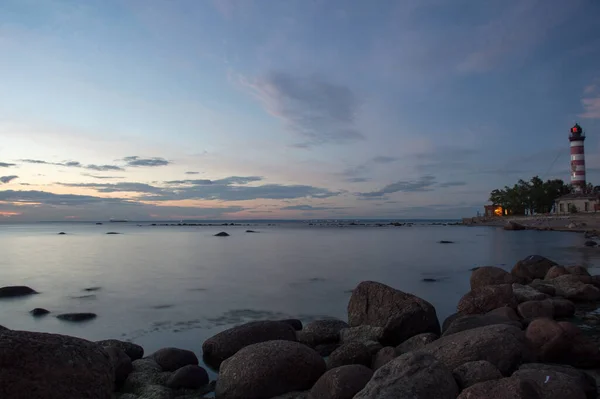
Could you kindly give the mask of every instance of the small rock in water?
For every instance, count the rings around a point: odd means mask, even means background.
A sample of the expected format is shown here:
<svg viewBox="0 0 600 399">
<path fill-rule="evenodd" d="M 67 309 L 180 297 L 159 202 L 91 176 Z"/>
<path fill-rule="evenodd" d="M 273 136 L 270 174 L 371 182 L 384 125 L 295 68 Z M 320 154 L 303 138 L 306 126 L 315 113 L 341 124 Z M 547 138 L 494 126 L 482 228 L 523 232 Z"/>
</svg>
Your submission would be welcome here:
<svg viewBox="0 0 600 399">
<path fill-rule="evenodd" d="M 87 299 L 91 300 L 92 299 L 96 299 L 96 295 L 94 294 L 87 294 L 89 295 L 73 296 L 69 297 L 72 299 Z"/>
<path fill-rule="evenodd" d="M 67 313 L 65 314 L 61 314 L 57 316 L 56 317 L 61 320 L 68 321 L 77 322 L 90 320 L 95 318 L 98 316 L 94 313 Z"/>
<path fill-rule="evenodd" d="M 25 286 L 8 286 L 4 287 L 0 287 L 0 298 L 15 297 L 25 296 L 35 294 L 37 294 L 37 292 L 29 287 Z"/>
<path fill-rule="evenodd" d="M 122 233 L 116 232 L 108 232 L 105 234 L 110 235 L 115 235 L 120 234 Z"/>
<path fill-rule="evenodd" d="M 423 278 L 422 281 L 425 282 L 436 282 L 437 280 L 433 278 Z"/>
<path fill-rule="evenodd" d="M 87 291 L 89 292 L 93 291 L 97 291 L 101 289 L 101 287 L 97 286 L 99 287 L 94 286 L 96 287 L 92 287 L 84 288 L 83 291 Z"/>
<path fill-rule="evenodd" d="M 450 244 L 454 243 L 453 241 L 443 240 L 442 240 L 437 243 L 444 244 Z"/>
<path fill-rule="evenodd" d="M 225 232 L 221 232 L 214 235 L 217 237 L 226 237 L 231 236 L 227 233 Z"/>
<path fill-rule="evenodd" d="M 588 247 L 594 247 L 598 245 L 595 241 L 589 240 L 587 241 L 586 241 L 584 245 Z"/>
<path fill-rule="evenodd" d="M 29 312 L 32 316 L 37 317 L 45 315 L 51 312 L 47 310 L 42 308 L 35 308 Z"/>
<path fill-rule="evenodd" d="M 66 233 L 64 232 L 59 232 L 58 235 L 66 235 Z"/>
<path fill-rule="evenodd" d="M 257 231 L 251 230 L 246 230 L 246 233 L 257 233 Z"/>
</svg>

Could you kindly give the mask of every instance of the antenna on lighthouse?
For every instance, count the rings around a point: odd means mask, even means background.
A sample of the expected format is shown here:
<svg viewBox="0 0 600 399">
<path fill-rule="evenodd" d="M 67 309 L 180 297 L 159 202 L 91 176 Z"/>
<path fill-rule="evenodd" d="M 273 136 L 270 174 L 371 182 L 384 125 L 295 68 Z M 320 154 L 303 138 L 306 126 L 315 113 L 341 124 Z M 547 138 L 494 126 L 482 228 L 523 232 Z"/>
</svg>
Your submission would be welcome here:
<svg viewBox="0 0 600 399">
<path fill-rule="evenodd" d="M 581 126 L 576 123 L 570 130 L 569 139 L 570 143 L 571 165 L 571 183 L 576 193 L 584 193 L 586 186 L 585 161 L 584 146 L 585 134 Z"/>
</svg>

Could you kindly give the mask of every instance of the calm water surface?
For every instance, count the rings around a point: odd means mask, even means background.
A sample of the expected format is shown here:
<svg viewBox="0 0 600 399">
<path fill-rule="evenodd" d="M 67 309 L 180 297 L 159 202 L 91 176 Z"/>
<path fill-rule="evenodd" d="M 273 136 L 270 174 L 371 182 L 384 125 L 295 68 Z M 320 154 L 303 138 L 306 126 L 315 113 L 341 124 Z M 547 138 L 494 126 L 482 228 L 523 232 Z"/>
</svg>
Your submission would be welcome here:
<svg viewBox="0 0 600 399">
<path fill-rule="evenodd" d="M 429 301 L 436 307 L 440 321 L 453 312 L 459 299 L 469 288 L 470 269 L 475 266 L 494 265 L 509 269 L 518 260 L 532 254 L 542 254 L 565 264 L 581 264 L 593 268 L 600 266 L 600 250 L 581 249 L 584 239 L 581 234 L 550 232 L 505 232 L 496 228 L 452 226 L 423 226 L 388 228 L 364 227 L 330 228 L 301 225 L 253 226 L 257 234 L 244 233 L 247 227 L 156 227 L 114 223 L 105 225 L 69 224 L 0 225 L 0 285 L 28 285 L 41 293 L 29 298 L 1 300 L 0 325 L 15 329 L 61 333 L 93 340 L 112 338 L 131 340 L 142 345 L 148 353 L 165 346 L 174 346 L 193 350 L 200 356 L 202 341 L 215 333 L 236 324 L 251 320 L 296 317 L 305 321 L 324 316 L 346 319 L 346 308 L 351 289 L 362 280 L 376 280 L 417 295 Z M 36 320 L 27 313 L 37 306 L 56 312 L 95 312 L 99 317 L 93 321 L 77 324 L 62 322 L 50 315 Z M 212 237 L 224 229 L 232 235 L 225 238 Z M 433 283 L 421 282 L 426 276 L 439 280 Z M 453 240 L 454 244 L 437 244 L 438 240 Z M 85 292 L 88 287 L 101 287 L 98 291 Z M 120 235 L 106 235 L 106 231 L 119 231 Z M 68 235 L 56 235 L 62 230 Z"/>
</svg>

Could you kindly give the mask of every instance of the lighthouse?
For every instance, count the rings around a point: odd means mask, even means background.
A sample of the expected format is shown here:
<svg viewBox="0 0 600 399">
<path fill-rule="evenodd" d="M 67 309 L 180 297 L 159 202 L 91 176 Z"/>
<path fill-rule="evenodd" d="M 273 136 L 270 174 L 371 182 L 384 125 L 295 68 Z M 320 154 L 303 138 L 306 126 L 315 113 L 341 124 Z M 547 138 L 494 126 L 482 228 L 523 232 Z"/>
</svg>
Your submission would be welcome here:
<svg viewBox="0 0 600 399">
<path fill-rule="evenodd" d="M 585 134 L 580 126 L 576 123 L 570 130 L 569 141 L 570 141 L 571 167 L 571 183 L 576 193 L 584 193 L 586 186 L 585 161 L 584 148 Z"/>
</svg>

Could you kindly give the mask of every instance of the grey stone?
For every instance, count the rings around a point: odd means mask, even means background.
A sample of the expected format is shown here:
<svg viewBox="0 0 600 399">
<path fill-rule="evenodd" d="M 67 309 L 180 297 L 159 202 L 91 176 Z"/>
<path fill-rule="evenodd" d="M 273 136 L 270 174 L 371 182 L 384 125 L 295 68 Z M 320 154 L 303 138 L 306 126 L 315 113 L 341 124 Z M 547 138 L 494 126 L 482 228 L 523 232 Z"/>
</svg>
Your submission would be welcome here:
<svg viewBox="0 0 600 399">
<path fill-rule="evenodd" d="M 554 306 L 551 301 L 543 300 L 533 300 L 531 301 L 527 301 L 519 304 L 518 309 L 519 314 L 525 319 L 533 319 L 541 317 L 550 318 L 554 318 Z"/>
<path fill-rule="evenodd" d="M 521 323 L 499 314 L 495 314 L 490 312 L 491 313 L 478 315 L 469 315 L 456 318 L 443 334 L 444 337 L 464 331 L 486 326 L 501 324 L 521 328 Z"/>
<path fill-rule="evenodd" d="M 37 292 L 29 287 L 25 286 L 6 286 L 4 287 L 0 287 L 0 298 L 10 298 L 15 297 L 28 296 L 33 294 L 37 294 Z"/>
<path fill-rule="evenodd" d="M 308 397 L 310 399 L 351 399 L 361 390 L 362 390 L 372 377 L 373 373 L 370 369 L 362 365 L 346 365 L 328 371 L 322 375 L 312 388 Z"/>
<path fill-rule="evenodd" d="M 371 369 L 376 370 L 381 367 L 397 357 L 398 355 L 396 348 L 392 347 L 385 347 L 380 350 L 377 353 L 373 358 Z"/>
<path fill-rule="evenodd" d="M 433 333 L 423 333 L 410 338 L 402 343 L 396 347 L 397 352 L 401 354 L 421 349 L 430 343 L 433 342 L 439 338 L 439 336 Z"/>
<path fill-rule="evenodd" d="M 485 286 L 470 291 L 461 298 L 457 307 L 457 311 L 464 314 L 477 314 L 486 313 L 494 309 L 506 306 L 513 308 L 517 307 L 518 303 L 510 284 L 504 284 L 502 285 Z"/>
<path fill-rule="evenodd" d="M 195 354 L 191 351 L 177 348 L 163 348 L 151 355 L 150 355 L 162 369 L 164 371 L 174 371 L 187 365 L 198 365 L 199 361 Z"/>
<path fill-rule="evenodd" d="M 327 369 L 331 369 L 345 365 L 360 364 L 370 368 L 371 364 L 371 355 L 367 347 L 363 344 L 359 342 L 351 342 L 344 344 L 331 353 L 327 361 Z"/>
<path fill-rule="evenodd" d="M 379 341 L 383 336 L 384 329 L 381 327 L 375 327 L 366 325 L 362 325 L 362 326 L 347 328 L 340 330 L 340 338 L 342 343 L 355 342 L 359 342 L 363 343 L 369 341 Z"/>
<path fill-rule="evenodd" d="M 107 347 L 112 346 L 117 347 L 124 351 L 130 358 L 133 361 L 137 360 L 142 358 L 144 354 L 144 349 L 139 345 L 135 344 L 131 342 L 117 340 L 113 339 L 98 341 L 96 342 L 103 347 Z"/>
<path fill-rule="evenodd" d="M 462 364 L 453 370 L 453 375 L 460 389 L 463 390 L 475 384 L 486 381 L 500 379 L 503 377 L 499 370 L 494 365 L 487 361 L 484 360 L 480 361 L 473 361 Z"/>
<path fill-rule="evenodd" d="M 540 392 L 539 387 L 534 381 L 520 379 L 521 378 L 505 378 L 498 380 L 492 380 L 475 384 L 461 392 L 457 399 L 540 399 L 544 399 Z"/>
<path fill-rule="evenodd" d="M 199 366 L 195 365 L 187 365 L 174 372 L 167 382 L 167 387 L 174 389 L 179 389 L 183 388 L 188 389 L 197 389 L 209 383 L 209 378 L 206 370 Z"/>
<path fill-rule="evenodd" d="M 349 327 L 347 323 L 343 321 L 334 319 L 327 319 L 323 320 L 316 320 L 309 323 L 305 326 L 303 332 L 306 333 L 313 334 L 315 345 L 327 343 L 335 343 L 340 341 L 340 331 Z"/>
<path fill-rule="evenodd" d="M 109 356 L 114 369 L 115 383 L 117 387 L 123 384 L 127 377 L 133 370 L 132 362 L 129 356 L 127 356 L 125 352 L 119 348 L 114 346 L 111 346 L 103 348 Z"/>
<path fill-rule="evenodd" d="M 513 292 L 518 302 L 521 303 L 529 301 L 534 301 L 548 299 L 549 295 L 543 293 L 530 286 L 518 284 L 514 283 L 512 286 Z"/>
<path fill-rule="evenodd" d="M 517 282 L 517 278 L 516 278 L 508 272 L 500 268 L 493 266 L 484 266 L 479 268 L 472 272 L 470 279 L 470 286 L 472 290 L 478 288 L 490 285 L 507 284 L 511 284 Z"/>
</svg>

